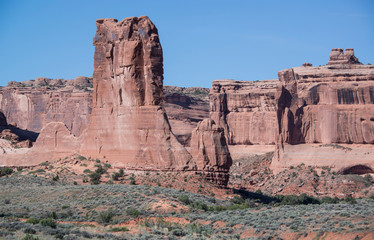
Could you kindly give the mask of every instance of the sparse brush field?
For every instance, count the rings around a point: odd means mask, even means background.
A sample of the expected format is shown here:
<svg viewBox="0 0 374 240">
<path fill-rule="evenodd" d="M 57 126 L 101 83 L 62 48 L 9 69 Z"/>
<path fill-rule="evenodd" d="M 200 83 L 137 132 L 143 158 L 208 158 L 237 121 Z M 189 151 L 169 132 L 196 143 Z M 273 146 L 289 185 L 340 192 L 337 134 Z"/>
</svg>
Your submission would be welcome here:
<svg viewBox="0 0 374 240">
<path fill-rule="evenodd" d="M 20 174 L 25 170 L 19 169 L 20 171 L 0 177 L 0 239 L 241 239 L 374 239 L 374 199 L 370 198 L 356 199 L 348 198 L 344 200 L 315 198 L 306 196 L 273 197 L 255 193 L 235 191 L 239 194 L 228 194 L 226 199 L 215 198 L 214 194 L 204 195 L 159 186 L 117 184 L 77 185 L 54 178 L 47 178 L 34 173 L 28 174 Z"/>
</svg>

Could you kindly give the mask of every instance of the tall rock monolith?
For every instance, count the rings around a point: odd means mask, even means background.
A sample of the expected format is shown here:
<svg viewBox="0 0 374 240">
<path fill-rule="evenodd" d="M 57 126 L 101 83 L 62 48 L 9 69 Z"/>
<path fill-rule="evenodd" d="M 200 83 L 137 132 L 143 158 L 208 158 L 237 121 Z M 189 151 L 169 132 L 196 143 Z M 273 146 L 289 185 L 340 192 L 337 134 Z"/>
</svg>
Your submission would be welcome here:
<svg viewBox="0 0 374 240">
<path fill-rule="evenodd" d="M 104 160 L 106 159 L 114 166 L 136 169 L 153 170 L 179 170 L 193 168 L 191 156 L 187 151 L 178 141 L 172 132 L 162 104 L 163 100 L 163 55 L 157 29 L 147 16 L 127 18 L 119 22 L 115 19 L 100 19 L 96 22 L 97 30 L 94 40 L 95 51 L 94 58 L 94 68 L 93 81 L 94 87 L 92 111 L 89 125 L 86 131 L 82 136 L 82 142 L 81 153 L 87 156 L 96 157 Z"/>
</svg>

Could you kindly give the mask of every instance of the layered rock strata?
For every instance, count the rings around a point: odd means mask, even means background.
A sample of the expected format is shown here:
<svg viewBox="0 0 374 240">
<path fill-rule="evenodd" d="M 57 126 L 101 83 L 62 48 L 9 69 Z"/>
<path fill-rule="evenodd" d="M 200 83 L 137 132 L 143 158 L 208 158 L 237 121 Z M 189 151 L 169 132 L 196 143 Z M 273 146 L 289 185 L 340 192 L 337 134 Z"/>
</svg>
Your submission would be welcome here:
<svg viewBox="0 0 374 240">
<path fill-rule="evenodd" d="M 362 163 L 373 164 L 374 152 L 370 149 L 374 141 L 374 66 L 360 64 L 353 54 L 353 50 L 348 49 L 344 54 L 339 50 L 333 49 L 330 58 L 329 65 L 318 67 L 306 66 L 283 70 L 278 73 L 282 85 L 277 94 L 277 118 L 278 124 L 277 149 L 273 163 L 274 167 L 289 165 L 295 161 L 308 163 L 346 167 L 350 164 Z M 361 147 L 369 150 L 363 150 L 361 154 L 329 154 L 328 148 L 313 148 L 307 147 L 299 153 L 293 150 L 299 144 L 315 144 L 323 146 L 334 144 L 353 144 L 352 148 Z M 362 144 L 371 144 L 366 146 Z M 345 156 L 346 160 L 341 157 Z"/>
<path fill-rule="evenodd" d="M 73 80 L 38 78 L 37 79 L 23 82 L 10 82 L 7 87 L 0 89 L 0 109 L 4 112 L 9 123 L 14 123 L 20 128 L 36 132 L 40 132 L 42 128 L 51 122 L 58 121 L 65 123 L 67 127 L 75 136 L 79 136 L 87 126 L 91 112 L 92 98 L 92 78 L 82 77 L 78 77 Z"/>
<path fill-rule="evenodd" d="M 184 88 L 172 86 L 164 86 L 163 93 L 164 91 L 164 103 L 163 105 L 166 111 L 168 118 L 170 124 L 174 134 L 177 138 L 184 146 L 188 147 L 190 146 L 191 138 L 192 131 L 197 127 L 197 123 L 209 117 L 209 99 L 208 97 L 209 89 L 205 88 L 195 87 L 188 88 Z"/>
<path fill-rule="evenodd" d="M 210 119 L 206 119 L 198 123 L 197 127 L 193 130 L 192 134 L 191 143 L 191 155 L 194 156 L 194 159 L 197 165 L 197 169 L 201 170 L 205 173 L 208 180 L 214 181 L 221 185 L 227 185 L 229 177 L 229 170 L 232 164 L 232 160 L 230 154 L 226 141 L 224 133 L 224 129 L 216 125 L 214 121 Z"/>
<path fill-rule="evenodd" d="M 221 127 L 225 130 L 227 141 L 229 145 L 260 145 L 275 144 L 276 124 L 276 109 L 275 96 L 279 80 L 249 81 L 215 80 L 212 85 L 209 96 L 210 100 L 210 118 L 216 122 Z"/>
<path fill-rule="evenodd" d="M 97 19 L 97 30 L 94 40 L 95 49 L 93 81 L 94 85 L 93 100 L 93 107 L 89 124 L 82 140 L 81 154 L 106 159 L 115 166 L 138 169 L 161 170 L 184 169 L 191 168 L 191 156 L 179 142 L 171 131 L 162 103 L 163 71 L 163 58 L 157 30 L 153 23 L 146 17 L 134 18 L 127 18 L 120 22 L 114 19 Z"/>
</svg>

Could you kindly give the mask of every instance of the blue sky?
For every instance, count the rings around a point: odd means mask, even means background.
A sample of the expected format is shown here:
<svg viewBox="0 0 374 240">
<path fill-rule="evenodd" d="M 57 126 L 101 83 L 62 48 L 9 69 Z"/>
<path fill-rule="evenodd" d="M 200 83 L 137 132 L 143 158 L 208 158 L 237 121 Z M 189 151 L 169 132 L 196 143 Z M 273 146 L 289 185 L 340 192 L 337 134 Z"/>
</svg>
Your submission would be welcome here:
<svg viewBox="0 0 374 240">
<path fill-rule="evenodd" d="M 10 81 L 23 81 L 42 77 L 71 79 L 77 76 L 92 76 L 94 48 L 92 42 L 96 29 L 95 20 L 101 18 L 116 18 L 121 21 L 125 17 L 148 15 L 158 29 L 164 53 L 164 84 L 187 87 L 192 86 L 210 87 L 214 79 L 258 80 L 277 78 L 277 72 L 283 69 L 298 66 L 307 61 L 315 65 L 323 65 L 327 63 L 331 48 L 354 48 L 356 55 L 362 63 L 374 63 L 374 0 L 349 0 L 329 1 L 325 0 L 271 1 L 237 1 L 203 0 L 197 1 L 167 0 L 163 1 L 133 0 L 106 1 L 84 0 L 42 1 L 0 0 L 0 86 L 4 86 Z"/>
</svg>

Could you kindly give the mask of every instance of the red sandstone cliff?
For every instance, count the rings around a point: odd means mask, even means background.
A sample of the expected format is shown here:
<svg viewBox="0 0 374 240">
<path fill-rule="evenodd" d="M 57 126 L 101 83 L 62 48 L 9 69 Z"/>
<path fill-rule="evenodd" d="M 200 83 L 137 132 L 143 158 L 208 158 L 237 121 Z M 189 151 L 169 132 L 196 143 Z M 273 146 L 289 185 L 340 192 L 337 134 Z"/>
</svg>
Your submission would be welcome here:
<svg viewBox="0 0 374 240">
<path fill-rule="evenodd" d="M 234 145 L 271 144 L 275 144 L 276 122 L 276 111 L 275 96 L 277 87 L 279 80 L 249 81 L 217 80 L 213 82 L 209 95 L 210 99 L 210 117 L 221 127 L 225 129 L 227 139 L 229 144 Z"/>
<path fill-rule="evenodd" d="M 374 167 L 374 153 L 373 149 L 374 137 L 374 66 L 360 64 L 354 55 L 352 49 L 348 49 L 345 54 L 342 50 L 333 49 L 330 58 L 329 64 L 321 67 L 304 66 L 280 71 L 278 75 L 282 85 L 279 89 L 277 96 L 277 119 L 278 123 L 277 150 L 272 164 L 274 168 L 285 167 L 289 165 L 303 163 L 320 166 L 325 165 L 334 166 L 341 169 L 356 164 L 368 164 Z M 354 144 L 346 147 L 337 148 L 332 144 Z M 340 154 L 339 149 L 343 151 Z"/>
<path fill-rule="evenodd" d="M 74 135 L 79 136 L 86 127 L 88 123 L 91 111 L 92 99 L 91 93 L 92 89 L 92 78 L 78 77 L 74 80 L 52 79 L 43 78 L 22 82 L 10 82 L 7 87 L 0 89 L 0 108 L 4 113 L 9 123 L 14 123 L 20 128 L 36 132 L 40 132 L 42 128 L 51 122 L 58 121 L 63 122 Z"/>
</svg>

